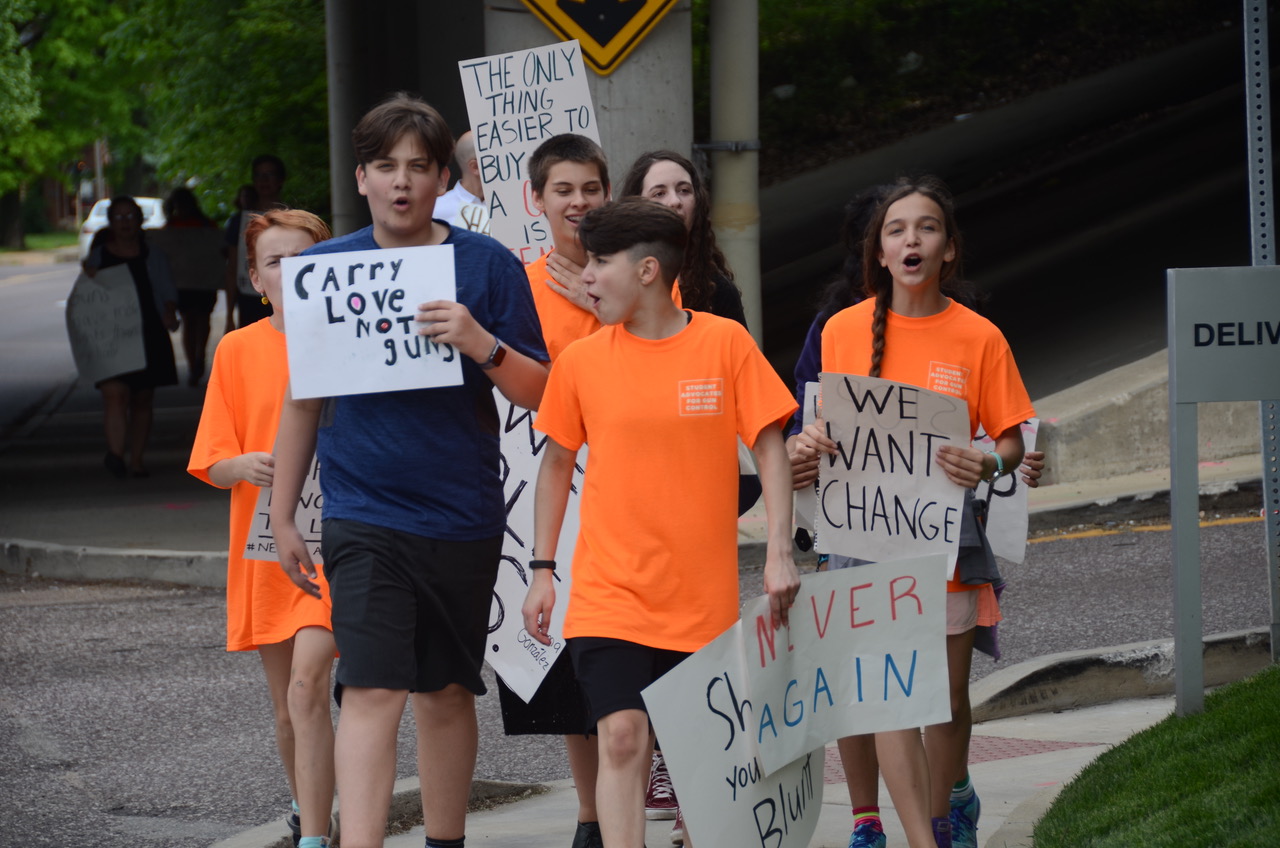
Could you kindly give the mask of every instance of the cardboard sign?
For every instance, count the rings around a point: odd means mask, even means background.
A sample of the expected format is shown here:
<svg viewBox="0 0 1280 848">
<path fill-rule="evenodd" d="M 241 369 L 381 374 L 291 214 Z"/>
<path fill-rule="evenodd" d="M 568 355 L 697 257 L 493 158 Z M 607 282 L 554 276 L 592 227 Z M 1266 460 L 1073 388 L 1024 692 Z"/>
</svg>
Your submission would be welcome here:
<svg viewBox="0 0 1280 848">
<path fill-rule="evenodd" d="M 481 203 L 468 203 L 462 205 L 450 223 L 455 226 L 485 235 L 491 235 L 490 221 L 487 206 Z"/>
<path fill-rule="evenodd" d="M 745 722 L 752 715 L 749 701 L 742 623 L 738 621 L 716 639 L 644 690 L 643 695 L 674 785 L 688 832 L 700 848 L 737 848 L 754 845 L 770 848 L 805 848 L 810 845 L 822 807 L 824 752 L 818 749 L 769 774 L 761 764 L 754 734 L 741 730 L 738 707 Z"/>
<path fill-rule="evenodd" d="M 181 289 L 219 292 L 225 285 L 226 261 L 223 255 L 223 234 L 215 227 L 175 227 L 157 229 L 148 232 L 148 241 L 152 247 L 164 253 L 169 262 L 174 285 Z"/>
<path fill-rule="evenodd" d="M 837 443 L 838 451 L 820 462 L 817 509 L 814 516 L 817 549 L 876 562 L 937 552 L 946 554 L 953 570 L 958 549 L 964 489 L 949 480 L 936 463 L 935 454 L 942 444 L 968 446 L 970 439 L 967 404 L 956 397 L 882 379 L 826 372 L 821 375 L 822 410 L 829 436 Z"/>
<path fill-rule="evenodd" d="M 1028 489 L 1016 468 L 999 477 L 991 488 L 986 483 L 979 484 L 976 494 L 980 497 L 986 497 L 990 488 L 990 498 L 985 529 L 988 540 L 994 554 L 1012 562 L 1019 563 L 1024 562 L 1028 528 Z M 1035 450 L 1039 419 L 1033 418 L 1020 425 L 1026 452 Z M 994 449 L 994 440 L 980 430 L 972 445 L 986 452 Z"/>
<path fill-rule="evenodd" d="M 687 825 L 700 846 L 808 846 L 821 801 L 822 747 L 846 735 L 916 727 L 948 720 L 950 715 L 945 638 L 945 556 L 934 555 L 804 576 L 788 628 L 773 630 L 766 596 L 749 601 L 739 622 L 644 691 L 646 706 L 661 743 Z"/>
<path fill-rule="evenodd" d="M 92 279 L 84 274 L 78 276 L 67 299 L 65 318 L 74 361 L 80 376 L 91 384 L 145 368 L 146 361 L 142 329 L 142 314 L 137 289 L 127 265 L 121 264 L 98 270 Z"/>
<path fill-rule="evenodd" d="M 543 215 L 534 204 L 527 175 L 528 158 L 541 143 L 556 135 L 573 132 L 600 142 L 580 48 L 577 41 L 566 42 L 459 62 L 459 69 L 475 144 L 493 236 L 510 249 L 522 264 L 528 264 L 552 249 L 552 237 Z"/>
<path fill-rule="evenodd" d="M 571 582 L 571 565 L 579 528 L 579 499 L 588 450 L 581 447 L 556 551 L 557 569 L 555 573 L 556 600 L 549 629 L 553 643 L 546 647 L 532 638 L 523 627 L 522 608 L 530 580 L 528 564 L 532 558 L 534 537 L 534 493 L 546 435 L 533 429 L 534 413 L 512 404 L 495 388 L 494 394 L 502 427 L 500 435 L 503 483 L 507 514 L 502 557 L 491 608 L 487 660 L 508 686 L 526 702 L 531 699 L 565 644 L 562 635 Z"/>
<path fill-rule="evenodd" d="M 287 346 L 292 396 L 299 399 L 460 385 L 462 381 L 461 354 L 450 345 L 436 342 L 418 333 L 420 326 L 414 319 L 419 303 L 435 300 L 457 300 L 452 244 L 287 257 L 281 261 Z"/>
<path fill-rule="evenodd" d="M 313 456 L 309 473 L 304 481 L 295 515 L 296 525 L 303 538 L 314 564 L 322 565 L 321 542 L 321 532 L 323 497 L 320 486 L 319 461 Z M 270 522 L 272 487 L 261 487 L 243 554 L 245 559 L 258 561 L 279 562 L 279 555 L 276 549 Z"/>
</svg>

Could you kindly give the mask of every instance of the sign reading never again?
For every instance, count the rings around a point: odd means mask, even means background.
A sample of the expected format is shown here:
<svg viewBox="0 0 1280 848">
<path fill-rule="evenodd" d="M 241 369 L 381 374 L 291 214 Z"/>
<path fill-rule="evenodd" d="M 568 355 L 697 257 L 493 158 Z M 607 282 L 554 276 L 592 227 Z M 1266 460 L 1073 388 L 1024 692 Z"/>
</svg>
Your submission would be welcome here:
<svg viewBox="0 0 1280 848">
<path fill-rule="evenodd" d="M 562 39 L 580 41 L 586 63 L 599 75 L 606 76 L 616 70 L 630 53 L 652 30 L 675 4 L 676 0 L 631 0 L 624 2 L 612 0 L 522 0 L 528 8 Z"/>
</svg>

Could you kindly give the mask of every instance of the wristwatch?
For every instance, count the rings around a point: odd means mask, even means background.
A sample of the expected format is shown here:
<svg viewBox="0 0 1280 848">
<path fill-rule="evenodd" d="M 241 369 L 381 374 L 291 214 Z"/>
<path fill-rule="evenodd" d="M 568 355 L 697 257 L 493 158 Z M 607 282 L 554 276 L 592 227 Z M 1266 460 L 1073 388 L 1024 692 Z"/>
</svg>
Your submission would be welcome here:
<svg viewBox="0 0 1280 848">
<path fill-rule="evenodd" d="M 495 335 L 495 344 L 489 355 L 485 361 L 479 363 L 479 367 L 484 370 L 491 370 L 501 365 L 505 358 L 507 351 L 499 339 Z"/>
</svg>

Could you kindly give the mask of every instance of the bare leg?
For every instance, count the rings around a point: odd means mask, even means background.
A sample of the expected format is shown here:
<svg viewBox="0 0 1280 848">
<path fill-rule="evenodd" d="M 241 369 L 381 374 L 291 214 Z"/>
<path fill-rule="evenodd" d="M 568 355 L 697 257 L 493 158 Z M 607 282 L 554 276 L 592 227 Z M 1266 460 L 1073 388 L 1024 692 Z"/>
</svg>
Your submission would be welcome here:
<svg viewBox="0 0 1280 848">
<path fill-rule="evenodd" d="M 596 787 L 599 769 L 598 736 L 568 735 L 564 737 L 569 764 L 574 781 L 578 799 L 578 822 L 599 821 L 596 803 Z"/>
<path fill-rule="evenodd" d="M 335 645 L 332 633 L 323 627 L 305 627 L 294 636 L 292 658 L 292 676 L 288 694 L 288 709 L 295 736 L 295 762 L 296 796 L 300 808 L 301 832 L 303 836 L 325 836 L 328 832 L 334 794 L 334 733 L 329 705 L 330 676 L 335 654 Z"/>
<path fill-rule="evenodd" d="M 924 728 L 924 740 L 931 778 L 930 791 L 931 812 L 934 817 L 948 817 L 950 810 L 950 794 L 953 784 L 963 778 L 966 771 L 972 724 L 969 690 L 969 680 L 975 629 L 970 629 L 964 633 L 947 636 L 946 641 L 951 709 L 951 721 Z"/>
<path fill-rule="evenodd" d="M 851 807 L 879 807 L 879 767 L 876 752 L 875 737 L 872 733 L 841 738 L 837 742 L 842 765 L 846 777 Z"/>
<path fill-rule="evenodd" d="M 291 660 L 293 649 L 292 640 L 258 647 L 258 652 L 263 666 L 274 713 L 276 742 L 279 754 L 285 770 L 292 797 L 298 798 L 295 768 L 295 738 L 288 705 L 288 696 Z"/>
<path fill-rule="evenodd" d="M 935 848 L 929 805 L 929 766 L 918 729 L 907 729 L 875 733 L 876 750 L 886 784 L 911 848 Z"/>
<path fill-rule="evenodd" d="M 99 386 L 104 402 L 104 429 L 108 452 L 123 458 L 126 448 L 126 434 L 128 426 L 128 411 L 130 403 L 130 389 L 123 381 L 113 379 L 105 381 Z"/>
<path fill-rule="evenodd" d="M 188 383 L 192 386 L 197 386 L 205 371 L 207 345 L 210 333 L 210 320 L 209 315 L 200 310 L 182 312 L 182 343 L 189 370 Z"/>
<path fill-rule="evenodd" d="M 599 775 L 597 785 L 597 797 L 603 841 L 610 848 L 643 848 L 645 831 L 644 798 L 654 742 L 647 715 L 643 710 L 627 709 L 612 713 L 599 720 Z"/>
<path fill-rule="evenodd" d="M 445 840 L 459 839 L 465 837 L 466 815 L 478 746 L 478 734 L 474 694 L 461 685 L 451 684 L 440 691 L 414 694 L 412 700 L 418 735 L 418 764 L 420 777 L 425 831 L 429 837 Z"/>
<path fill-rule="evenodd" d="M 130 452 L 130 470 L 134 472 L 145 471 L 143 457 L 152 427 L 153 411 L 154 389 L 136 389 L 131 394 L 129 405 L 128 437 Z"/>
<path fill-rule="evenodd" d="M 345 848 L 380 848 L 383 844 L 389 807 L 395 778 L 396 740 L 400 721 L 408 695 L 408 691 L 344 686 L 342 707 L 335 739 L 335 764 L 342 829 L 342 842 Z"/>
</svg>

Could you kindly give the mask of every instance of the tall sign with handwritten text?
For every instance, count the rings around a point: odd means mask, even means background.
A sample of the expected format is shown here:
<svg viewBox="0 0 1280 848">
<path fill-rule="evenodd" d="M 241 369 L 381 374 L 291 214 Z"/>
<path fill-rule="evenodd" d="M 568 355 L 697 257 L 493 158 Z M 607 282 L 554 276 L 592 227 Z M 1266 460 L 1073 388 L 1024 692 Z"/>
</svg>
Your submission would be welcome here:
<svg viewBox="0 0 1280 848">
<path fill-rule="evenodd" d="M 964 488 L 950 481 L 934 459 L 938 448 L 946 444 L 968 447 L 970 440 L 967 406 L 960 398 L 882 379 L 826 372 L 821 375 L 822 413 L 838 451 L 820 462 L 817 506 L 814 521 L 818 551 L 878 561 L 936 552 L 947 554 L 953 567 L 958 549 Z"/>
<path fill-rule="evenodd" d="M 529 155 L 546 139 L 564 133 L 578 133 L 600 142 L 580 48 L 576 40 L 509 53 L 458 62 L 485 193 L 491 235 L 509 248 L 524 265 L 552 249 L 552 236 L 540 211 L 534 206 L 527 173 Z"/>
<path fill-rule="evenodd" d="M 282 284 L 287 331 L 286 338 L 292 396 L 299 399 L 457 385 L 462 384 L 461 355 L 451 346 L 420 335 L 415 316 L 419 303 L 436 300 L 457 300 L 452 244 L 287 257 L 282 260 Z"/>
</svg>

